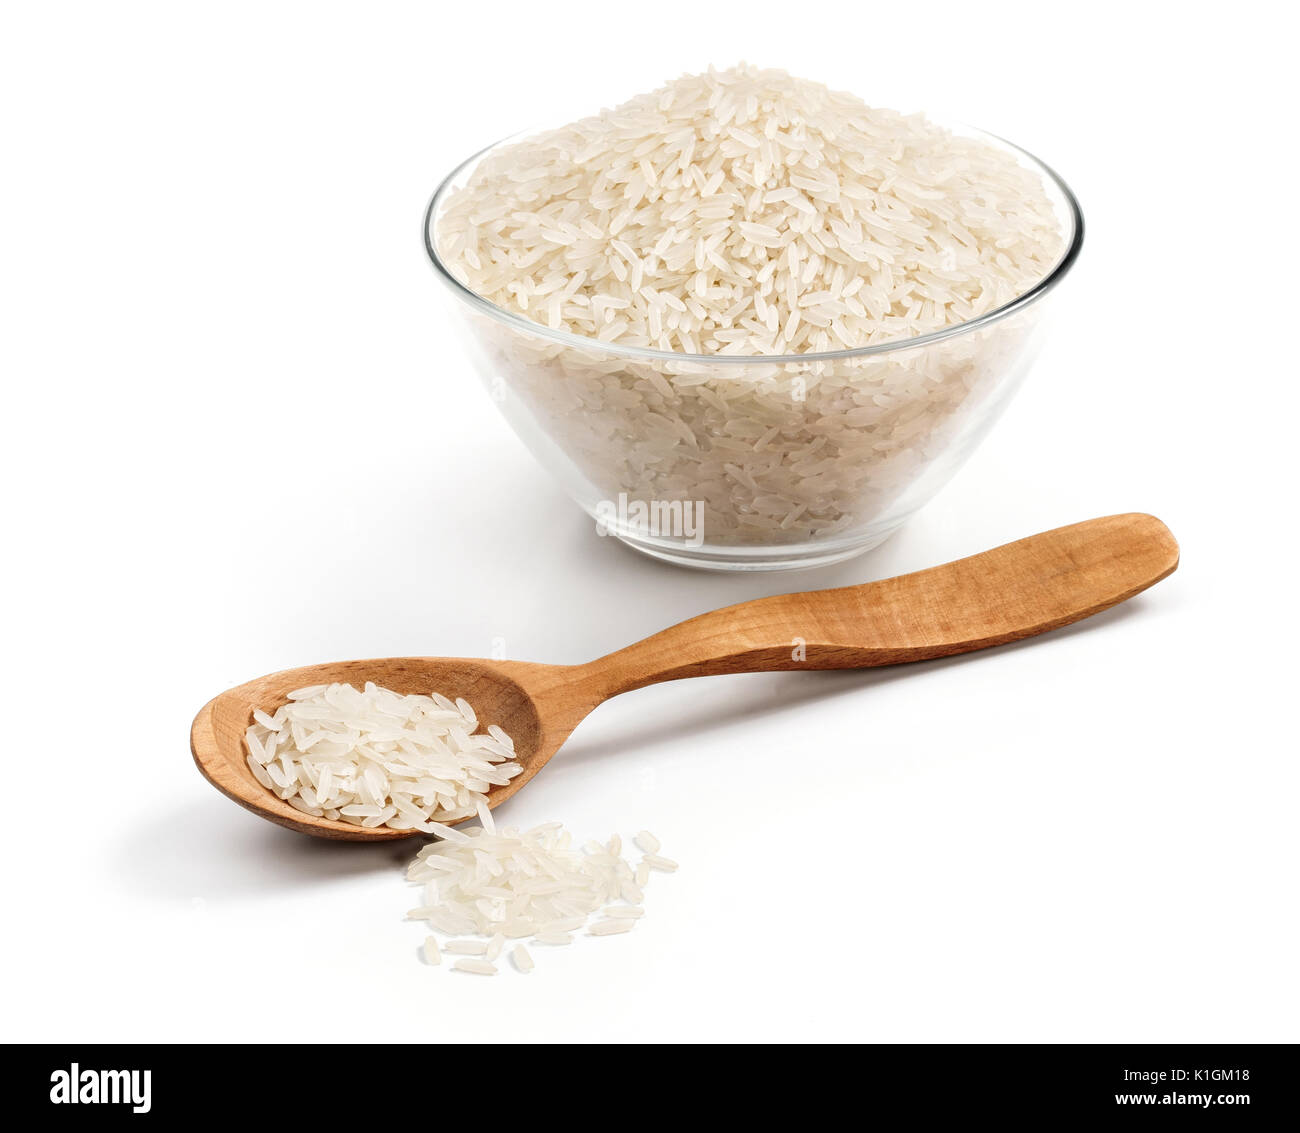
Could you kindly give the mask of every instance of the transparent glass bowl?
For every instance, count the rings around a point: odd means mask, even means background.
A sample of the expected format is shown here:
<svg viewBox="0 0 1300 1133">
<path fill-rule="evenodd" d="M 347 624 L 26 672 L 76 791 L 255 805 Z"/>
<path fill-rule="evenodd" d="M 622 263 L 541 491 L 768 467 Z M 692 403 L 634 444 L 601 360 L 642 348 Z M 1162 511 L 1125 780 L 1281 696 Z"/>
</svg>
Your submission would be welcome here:
<svg viewBox="0 0 1300 1133">
<path fill-rule="evenodd" d="M 515 137 L 482 151 L 458 166 L 438 187 L 425 214 L 425 243 L 430 260 L 456 305 L 471 361 L 506 418 L 535 456 L 594 519 L 596 528 L 651 556 L 685 565 L 724 570 L 778 570 L 826 565 L 879 545 L 940 489 L 974 450 L 1003 410 L 1036 356 L 1043 332 L 1044 300 L 1072 267 L 1083 241 L 1083 219 L 1073 192 L 1053 170 L 1025 151 L 982 131 L 949 125 L 950 130 L 996 145 L 1039 174 L 1063 228 L 1063 254 L 1030 291 L 978 318 L 921 336 L 836 352 L 754 357 L 686 354 L 619 346 L 552 330 L 497 306 L 462 285 L 437 253 L 436 230 L 447 195 L 464 184 L 480 160 Z"/>
</svg>

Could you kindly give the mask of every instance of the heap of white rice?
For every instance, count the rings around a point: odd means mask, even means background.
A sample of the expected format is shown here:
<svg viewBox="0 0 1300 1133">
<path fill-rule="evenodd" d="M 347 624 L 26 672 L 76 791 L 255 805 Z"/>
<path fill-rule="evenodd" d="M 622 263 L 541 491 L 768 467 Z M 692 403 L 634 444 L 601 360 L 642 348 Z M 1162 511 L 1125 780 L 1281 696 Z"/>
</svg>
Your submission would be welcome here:
<svg viewBox="0 0 1300 1133">
<path fill-rule="evenodd" d="M 1021 294 L 1044 275 L 1060 253 L 1059 228 L 1038 178 L 1002 149 L 954 134 L 918 116 L 870 107 L 857 98 L 777 71 L 743 67 L 683 78 L 601 114 L 496 151 L 479 164 L 465 187 L 448 202 L 439 227 L 439 250 L 473 292 L 551 328 L 619 344 L 690 353 L 765 355 L 833 351 L 920 334 L 977 317 Z"/>
<path fill-rule="evenodd" d="M 439 945 L 436 937 L 428 936 L 423 949 L 427 963 L 438 964 L 444 952 L 467 957 L 454 963 L 457 970 L 486 975 L 496 974 L 495 962 L 508 941 L 530 939 L 547 946 L 567 945 L 584 925 L 588 935 L 603 936 L 630 932 L 643 914 L 644 892 L 652 871 L 674 872 L 678 864 L 659 854 L 660 841 L 647 831 L 638 832 L 634 841 L 644 854 L 635 866 L 624 856 L 622 840 L 617 834 L 604 843 L 589 842 L 579 849 L 557 821 L 522 832 L 510 827 L 496 833 L 489 818 L 484 827 L 446 831 L 444 839 L 424 847 L 408 869 L 408 879 L 424 885 L 424 904 L 407 912 L 408 919 L 427 921 L 434 930 L 455 938 Z M 521 942 L 511 952 L 517 970 L 531 971 L 534 960 Z"/>
<path fill-rule="evenodd" d="M 968 429 L 972 410 L 1013 367 L 1027 330 L 1027 316 L 908 353 L 906 339 L 976 318 L 1020 295 L 1047 274 L 1063 252 L 1060 228 L 1039 176 L 1004 149 L 775 71 L 743 67 L 680 79 L 614 109 L 489 153 L 446 200 L 436 221 L 439 256 L 471 291 L 542 326 L 611 344 L 704 355 L 798 355 L 900 341 L 899 353 L 801 364 L 725 365 L 634 357 L 556 342 L 499 324 L 480 328 L 493 350 L 493 371 L 507 378 L 536 421 L 580 469 L 593 498 L 702 501 L 709 543 L 778 543 L 849 532 L 887 516 L 940 450 Z"/>
<path fill-rule="evenodd" d="M 477 815 L 490 823 L 486 794 L 492 786 L 504 785 L 521 772 L 511 738 L 496 724 L 477 734 L 478 720 L 472 707 L 463 699 L 452 700 L 442 695 L 403 695 L 368 682 L 362 690 L 340 683 L 298 689 L 272 716 L 258 710 L 246 734 L 248 767 L 260 783 L 303 813 L 362 826 L 454 834 L 444 823 Z"/>
</svg>

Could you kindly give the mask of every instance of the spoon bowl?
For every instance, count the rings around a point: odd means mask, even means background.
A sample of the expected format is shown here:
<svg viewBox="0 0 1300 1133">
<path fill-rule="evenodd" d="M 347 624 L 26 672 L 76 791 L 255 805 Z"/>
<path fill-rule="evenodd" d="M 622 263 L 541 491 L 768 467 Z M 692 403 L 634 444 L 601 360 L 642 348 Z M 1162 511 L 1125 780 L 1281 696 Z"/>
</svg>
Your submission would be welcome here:
<svg viewBox="0 0 1300 1133">
<path fill-rule="evenodd" d="M 1166 526 L 1152 516 L 1135 513 L 1101 518 L 1050 531 L 927 570 L 857 586 L 774 596 L 706 613 L 588 664 L 564 666 L 461 658 L 394 658 L 336 662 L 276 672 L 222 693 L 202 708 L 191 727 L 191 750 L 201 772 L 223 794 L 272 822 L 321 837 L 370 842 L 416 836 L 421 831 L 362 826 L 301 813 L 258 783 L 247 766 L 244 736 L 256 708 L 272 715 L 295 689 L 324 683 L 374 683 L 402 694 L 437 692 L 469 701 L 483 725 L 498 724 L 511 736 L 523 772 L 487 793 L 488 805 L 495 808 L 523 787 L 551 758 L 589 711 L 611 696 L 662 681 L 727 673 L 873 667 L 942 657 L 1015 641 L 1075 622 L 1128 599 L 1174 571 L 1179 547 Z"/>
<path fill-rule="evenodd" d="M 191 731 L 192 753 L 201 772 L 220 792 L 248 809 L 280 825 L 324 837 L 370 841 L 409 837 L 420 831 L 371 828 L 302 813 L 263 787 L 253 776 L 247 764 L 244 737 L 256 708 L 270 715 L 287 702 L 291 691 L 316 684 L 349 683 L 361 688 L 367 680 L 401 694 L 427 694 L 434 691 L 470 702 L 484 724 L 499 724 L 514 740 L 516 759 L 524 769 L 506 785 L 494 789 L 489 798 L 493 807 L 508 798 L 534 775 L 567 736 L 567 732 L 544 750 L 551 736 L 543 726 L 535 697 L 545 697 L 544 670 L 562 672 L 566 667 L 470 659 L 416 657 L 335 662 L 281 671 L 246 683 L 217 696 L 198 713 Z M 517 678 L 531 675 L 533 691 L 527 691 Z"/>
</svg>

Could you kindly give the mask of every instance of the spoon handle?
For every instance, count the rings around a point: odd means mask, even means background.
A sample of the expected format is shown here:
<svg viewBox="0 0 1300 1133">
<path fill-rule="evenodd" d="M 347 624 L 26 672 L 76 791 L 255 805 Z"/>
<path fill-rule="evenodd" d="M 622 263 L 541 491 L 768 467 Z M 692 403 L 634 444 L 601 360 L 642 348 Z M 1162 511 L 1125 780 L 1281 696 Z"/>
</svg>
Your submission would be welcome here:
<svg viewBox="0 0 1300 1133">
<path fill-rule="evenodd" d="M 1169 575 L 1178 565 L 1178 546 L 1167 527 L 1151 515 L 1132 513 L 1099 518 L 1049 531 L 930 569 L 857 586 L 775 596 L 738 604 L 695 617 L 590 664 L 591 675 L 606 697 L 658 682 L 696 676 L 779 670 L 863 668 L 936 658 L 1015 641 L 1078 621 L 1127 599 Z"/>
</svg>

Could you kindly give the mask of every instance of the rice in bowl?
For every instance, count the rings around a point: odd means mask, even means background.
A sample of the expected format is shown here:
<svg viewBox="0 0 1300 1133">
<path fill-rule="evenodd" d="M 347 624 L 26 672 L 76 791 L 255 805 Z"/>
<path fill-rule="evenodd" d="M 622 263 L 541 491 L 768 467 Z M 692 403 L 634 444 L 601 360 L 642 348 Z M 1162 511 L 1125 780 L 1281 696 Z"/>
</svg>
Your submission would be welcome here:
<svg viewBox="0 0 1300 1133">
<path fill-rule="evenodd" d="M 703 510 L 705 557 L 754 562 L 864 549 L 887 534 L 944 481 L 980 436 L 1031 357 L 1038 311 L 1029 302 L 1078 250 L 1078 222 L 1069 193 L 1009 146 L 890 111 L 779 72 L 742 67 L 683 78 L 590 119 L 489 150 L 452 177 L 430 207 L 430 251 L 474 309 L 475 345 L 484 373 L 506 382 L 505 410 L 522 434 L 588 510 L 614 498 L 699 502 Z"/>
</svg>

